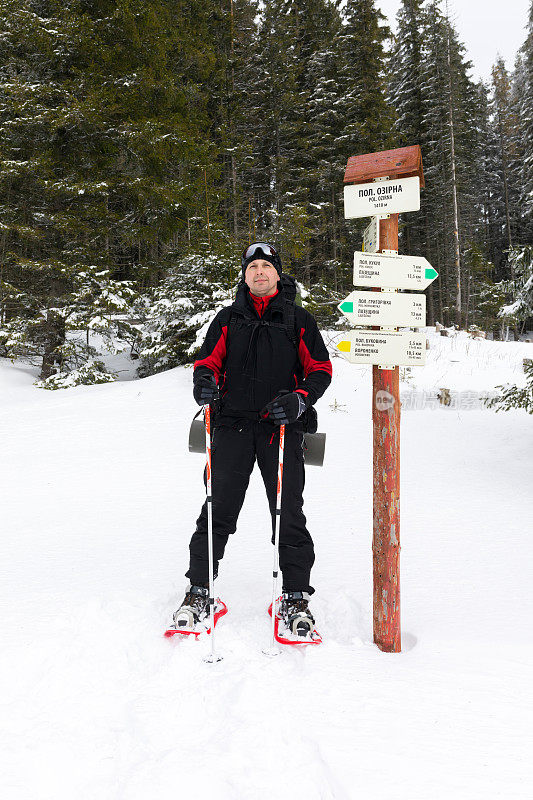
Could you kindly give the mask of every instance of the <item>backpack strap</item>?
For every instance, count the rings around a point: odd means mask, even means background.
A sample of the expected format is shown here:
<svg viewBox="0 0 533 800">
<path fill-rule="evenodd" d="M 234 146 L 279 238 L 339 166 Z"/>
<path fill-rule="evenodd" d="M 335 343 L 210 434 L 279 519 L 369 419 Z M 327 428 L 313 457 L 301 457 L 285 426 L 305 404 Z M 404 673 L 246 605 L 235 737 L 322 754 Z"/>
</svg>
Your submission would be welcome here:
<svg viewBox="0 0 533 800">
<path fill-rule="evenodd" d="M 284 298 L 283 312 L 284 324 L 285 329 L 288 336 L 297 350 L 298 350 L 299 340 L 299 332 L 296 327 L 295 310 L 295 305 L 294 301 Z"/>
<path fill-rule="evenodd" d="M 299 331 L 296 326 L 295 313 L 296 297 L 297 289 L 296 282 L 293 276 L 283 273 L 281 277 L 281 282 L 283 290 L 283 317 L 286 330 L 288 336 L 297 350 L 299 343 Z"/>
<path fill-rule="evenodd" d="M 228 334 L 231 330 L 235 330 L 236 327 L 253 327 L 256 325 L 256 321 L 253 319 L 248 319 L 244 317 L 241 313 L 237 313 L 232 307 L 231 311 L 229 323 Z"/>
<path fill-rule="evenodd" d="M 289 291 L 284 291 L 283 296 L 283 307 L 282 311 L 283 317 L 283 323 L 268 321 L 267 325 L 284 330 L 294 347 L 298 350 L 299 342 L 299 331 L 296 326 L 295 309 L 295 300 L 289 295 L 294 294 L 289 287 Z M 229 322 L 229 331 L 238 325 L 243 326 L 254 326 L 259 320 L 246 319 L 232 307 Z M 294 279 L 290 278 L 292 284 L 291 289 L 294 285 Z M 282 282 L 283 288 L 286 289 L 286 283 Z"/>
</svg>

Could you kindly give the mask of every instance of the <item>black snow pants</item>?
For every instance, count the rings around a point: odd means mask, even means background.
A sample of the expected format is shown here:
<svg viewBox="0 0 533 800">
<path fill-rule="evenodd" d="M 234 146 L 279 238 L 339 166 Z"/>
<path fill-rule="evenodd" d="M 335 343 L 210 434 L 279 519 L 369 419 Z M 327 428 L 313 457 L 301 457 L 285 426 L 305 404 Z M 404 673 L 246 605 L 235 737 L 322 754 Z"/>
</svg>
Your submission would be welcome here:
<svg viewBox="0 0 533 800">
<path fill-rule="evenodd" d="M 218 565 L 223 556 L 229 535 L 235 532 L 238 518 L 256 459 L 265 485 L 274 531 L 279 451 L 279 429 L 264 423 L 247 421 L 240 427 L 214 427 L 212 444 L 213 549 L 215 577 L 218 572 Z M 303 512 L 304 466 L 302 443 L 303 434 L 286 425 L 285 434 L 279 557 L 284 589 L 314 592 L 309 582 L 311 569 L 314 562 L 314 549 Z M 186 575 L 192 583 L 208 583 L 207 500 L 203 506 L 190 543 L 190 567 Z"/>
</svg>

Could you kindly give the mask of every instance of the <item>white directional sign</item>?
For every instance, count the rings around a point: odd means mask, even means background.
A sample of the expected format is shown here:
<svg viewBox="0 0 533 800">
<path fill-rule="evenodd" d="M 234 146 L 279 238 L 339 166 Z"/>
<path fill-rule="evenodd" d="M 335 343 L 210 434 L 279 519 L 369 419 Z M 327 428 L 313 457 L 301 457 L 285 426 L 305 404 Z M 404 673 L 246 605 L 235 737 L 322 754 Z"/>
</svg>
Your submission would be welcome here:
<svg viewBox="0 0 533 800">
<path fill-rule="evenodd" d="M 422 294 L 413 294 L 386 292 L 354 291 L 337 307 L 354 325 L 381 326 L 388 326 L 395 327 L 402 326 L 420 327 L 426 324 L 426 297 Z"/>
<path fill-rule="evenodd" d="M 363 235 L 363 251 L 366 253 L 375 253 L 380 249 L 379 244 L 379 224 L 380 216 L 373 216 Z"/>
<path fill-rule="evenodd" d="M 344 200 L 345 218 L 358 218 L 375 215 L 416 211 L 420 210 L 420 183 L 418 176 L 396 179 L 388 179 L 367 183 L 344 186 Z"/>
<path fill-rule="evenodd" d="M 423 290 L 439 276 L 436 271 L 424 257 L 410 256 L 396 256 L 367 253 L 365 247 L 365 252 L 355 251 L 354 256 L 354 273 L 353 280 L 354 286 L 383 287 L 406 289 L 418 289 Z"/>
<path fill-rule="evenodd" d="M 352 363 L 361 364 L 381 364 L 411 366 L 424 366 L 426 356 L 426 337 L 424 333 L 402 332 L 389 332 L 354 330 L 344 335 L 344 340 L 337 343 L 337 348 L 346 359 Z"/>
</svg>

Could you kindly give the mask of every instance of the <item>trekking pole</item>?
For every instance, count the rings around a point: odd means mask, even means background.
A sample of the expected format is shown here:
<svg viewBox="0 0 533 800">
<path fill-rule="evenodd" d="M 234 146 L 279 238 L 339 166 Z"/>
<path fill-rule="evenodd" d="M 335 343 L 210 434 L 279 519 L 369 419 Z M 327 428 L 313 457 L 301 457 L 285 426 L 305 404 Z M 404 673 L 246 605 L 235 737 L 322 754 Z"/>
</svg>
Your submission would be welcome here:
<svg viewBox="0 0 533 800">
<path fill-rule="evenodd" d="M 264 651 L 271 655 L 276 655 L 281 651 L 276 647 L 275 632 L 275 625 L 277 610 L 278 578 L 279 570 L 279 545 L 282 491 L 283 473 L 284 451 L 285 426 L 283 423 L 280 427 L 277 490 L 274 535 L 274 556 L 273 579 L 272 610 L 272 642 L 270 651 Z"/>
<path fill-rule="evenodd" d="M 211 448 L 211 409 L 208 403 L 204 408 L 205 429 L 206 443 L 206 486 L 207 518 L 209 586 L 209 602 L 211 652 L 204 660 L 210 663 L 220 661 L 222 657 L 216 655 L 215 648 L 215 641 L 214 632 L 215 628 L 214 609 L 214 569 L 213 546 L 212 491 Z"/>
</svg>

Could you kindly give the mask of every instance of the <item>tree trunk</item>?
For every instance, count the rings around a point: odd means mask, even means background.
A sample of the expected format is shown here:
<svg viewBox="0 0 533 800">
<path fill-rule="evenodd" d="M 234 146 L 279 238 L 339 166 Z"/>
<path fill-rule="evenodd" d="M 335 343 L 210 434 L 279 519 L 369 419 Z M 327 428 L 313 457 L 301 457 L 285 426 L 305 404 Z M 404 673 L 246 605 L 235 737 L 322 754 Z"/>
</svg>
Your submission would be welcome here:
<svg viewBox="0 0 533 800">
<path fill-rule="evenodd" d="M 453 199 L 454 223 L 455 264 L 456 292 L 455 315 L 457 325 L 460 327 L 462 322 L 461 291 L 461 266 L 460 251 L 459 230 L 456 175 L 454 127 L 451 62 L 450 25 L 447 8 L 447 52 L 449 95 L 450 144 L 451 150 L 452 189 Z"/>
<path fill-rule="evenodd" d="M 61 371 L 62 361 L 62 356 L 60 349 L 65 341 L 66 335 L 64 318 L 49 310 L 47 315 L 47 319 L 38 325 L 36 329 L 36 339 L 42 342 L 44 346 L 43 358 L 40 378 L 44 380 L 52 375 Z"/>
<path fill-rule="evenodd" d="M 305 259 L 305 277 L 306 289 L 310 289 L 311 284 L 310 265 L 309 251 L 307 248 Z"/>
<path fill-rule="evenodd" d="M 427 323 L 430 327 L 435 325 L 434 298 L 433 293 L 433 287 L 434 286 L 430 285 L 427 290 L 427 298 L 428 318 Z"/>
<path fill-rule="evenodd" d="M 510 218 L 509 205 L 506 156 L 505 152 L 503 136 L 503 130 L 500 112 L 498 110 L 498 119 L 500 143 L 504 190 L 505 210 L 509 249 L 512 247 L 512 242 Z M 512 260 L 510 261 L 511 277 L 514 281 L 514 266 Z"/>
<path fill-rule="evenodd" d="M 230 137 L 232 150 L 231 155 L 231 169 L 232 191 L 233 217 L 233 229 L 235 238 L 238 238 L 238 225 L 237 202 L 237 174 L 236 161 L 234 152 L 235 140 L 234 124 L 232 118 L 229 125 L 230 131 Z M 231 26 L 230 33 L 231 45 L 230 43 L 231 53 L 231 87 L 233 98 L 235 94 L 235 77 L 234 60 L 235 56 L 234 45 L 234 15 L 233 0 L 230 0 L 230 22 Z"/>
<path fill-rule="evenodd" d="M 331 189 L 332 221 L 332 236 L 333 256 L 334 266 L 333 270 L 334 284 L 334 291 L 337 296 L 338 291 L 338 280 L 337 257 L 337 242 L 336 221 L 335 198 L 335 187 L 332 182 Z"/>
<path fill-rule="evenodd" d="M 238 226 L 237 203 L 237 181 L 236 164 L 234 155 L 232 152 L 231 159 L 232 187 L 233 213 L 233 230 L 235 238 L 238 238 Z"/>
<path fill-rule="evenodd" d="M 440 320 L 441 324 L 446 324 L 444 312 L 443 299 L 443 288 L 442 269 L 441 264 L 440 249 L 437 240 L 437 270 L 439 274 L 438 278 L 439 296 L 439 308 Z"/>
<path fill-rule="evenodd" d="M 206 195 L 206 216 L 207 224 L 208 242 L 209 248 L 211 245 L 210 229 L 209 212 L 209 207 L 208 196 L 207 183 L 206 170 L 204 167 L 205 197 Z"/>
<path fill-rule="evenodd" d="M 466 299 L 465 324 L 465 328 L 468 329 L 469 321 L 470 302 L 471 296 L 471 277 L 472 279 L 471 269 L 469 269 L 467 278 Z"/>
<path fill-rule="evenodd" d="M 335 187 L 333 183 L 331 188 L 332 204 L 332 234 L 333 254 L 333 258 L 336 262 L 337 258 L 337 248 L 336 225 L 335 202 Z"/>
<path fill-rule="evenodd" d="M 428 326 L 435 326 L 435 309 L 433 285 L 432 283 L 428 288 L 427 292 L 428 312 Z M 429 245 L 430 240 L 429 221 L 429 217 L 426 213 L 425 224 L 425 245 L 426 257 L 431 263 L 431 257 L 430 259 L 431 251 Z"/>
</svg>

